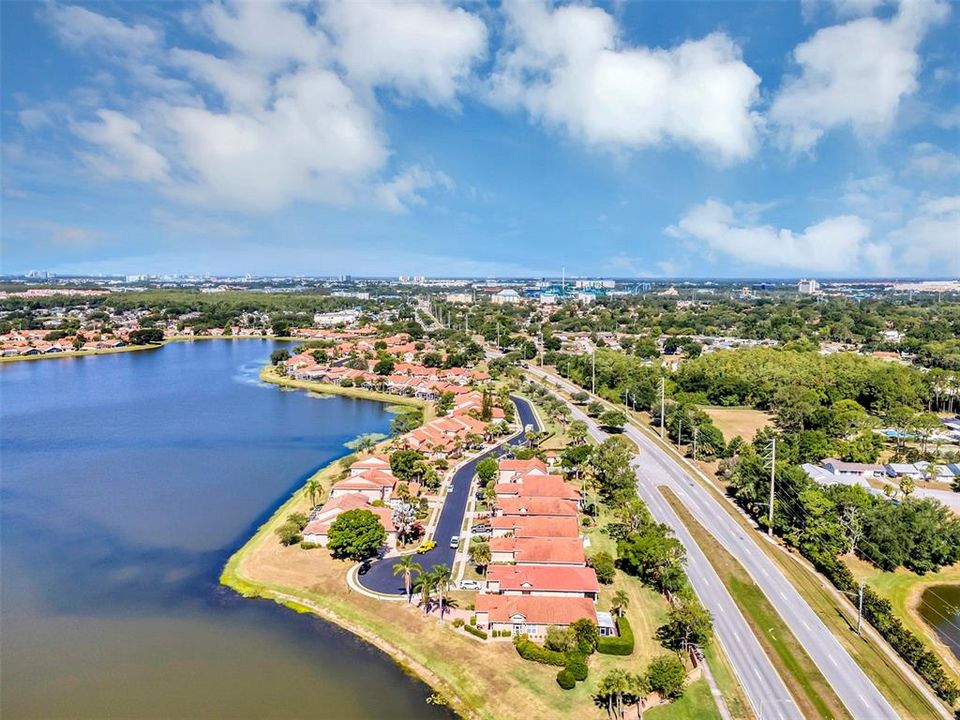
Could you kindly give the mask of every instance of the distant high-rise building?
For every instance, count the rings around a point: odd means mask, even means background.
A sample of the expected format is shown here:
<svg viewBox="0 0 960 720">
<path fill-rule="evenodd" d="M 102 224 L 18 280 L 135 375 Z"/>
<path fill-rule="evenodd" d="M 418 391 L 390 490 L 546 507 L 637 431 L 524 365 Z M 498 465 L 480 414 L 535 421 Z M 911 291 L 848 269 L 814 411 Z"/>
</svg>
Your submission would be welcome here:
<svg viewBox="0 0 960 720">
<path fill-rule="evenodd" d="M 578 289 L 613 289 L 615 286 L 615 281 L 603 279 L 582 279 L 575 282 L 575 287 Z"/>
<path fill-rule="evenodd" d="M 808 279 L 801 279 L 798 284 L 798 290 L 799 294 L 811 295 L 817 293 L 819 290 L 819 284 L 816 280 Z"/>
</svg>

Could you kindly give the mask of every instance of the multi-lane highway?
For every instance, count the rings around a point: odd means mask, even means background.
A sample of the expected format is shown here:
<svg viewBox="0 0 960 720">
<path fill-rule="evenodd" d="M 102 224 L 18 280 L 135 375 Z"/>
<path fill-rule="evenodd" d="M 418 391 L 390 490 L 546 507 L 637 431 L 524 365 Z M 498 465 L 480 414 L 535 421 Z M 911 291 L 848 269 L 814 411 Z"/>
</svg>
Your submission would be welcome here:
<svg viewBox="0 0 960 720">
<path fill-rule="evenodd" d="M 811 657 L 853 717 L 865 720 L 893 719 L 898 717 L 893 708 L 756 541 L 703 486 L 693 480 L 682 466 L 639 429 L 628 425 L 624 432 L 641 450 L 634 461 L 638 471 L 638 491 L 658 520 L 668 523 L 687 547 L 692 569 L 691 580 L 705 606 L 712 611 L 718 622 L 717 633 L 758 713 L 758 701 L 777 703 L 773 710 L 764 709 L 763 717 L 796 717 L 798 711 L 783 701 L 786 696 L 777 691 L 773 694 L 751 686 L 749 675 L 755 670 L 735 659 L 735 652 L 731 645 L 747 640 L 728 633 L 720 623 L 727 610 L 712 590 L 703 595 L 692 574 L 701 572 L 694 564 L 697 553 L 687 541 L 685 528 L 666 503 L 657 488 L 662 485 L 670 488 L 699 523 L 709 532 L 743 565 Z M 583 390 L 571 383 L 531 367 L 528 372 L 572 392 Z M 704 585 L 719 585 L 719 580 L 703 571 Z M 570 406 L 581 420 L 586 418 L 594 431 L 599 432 L 595 424 L 574 406 Z M 770 662 L 760 650 L 766 665 Z"/>
</svg>

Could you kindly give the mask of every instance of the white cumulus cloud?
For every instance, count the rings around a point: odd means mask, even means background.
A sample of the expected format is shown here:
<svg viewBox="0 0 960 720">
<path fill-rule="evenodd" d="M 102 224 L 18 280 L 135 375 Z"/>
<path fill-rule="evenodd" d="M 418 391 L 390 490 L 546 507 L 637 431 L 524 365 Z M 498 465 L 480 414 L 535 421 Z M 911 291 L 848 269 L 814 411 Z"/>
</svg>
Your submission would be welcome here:
<svg viewBox="0 0 960 720">
<path fill-rule="evenodd" d="M 687 210 L 676 225 L 668 227 L 665 232 L 669 236 L 694 242 L 714 254 L 719 254 L 747 264 L 780 269 L 805 270 L 856 275 L 863 272 L 862 256 L 869 248 L 870 224 L 856 215 L 843 215 L 827 218 L 809 226 L 799 232 L 759 223 L 756 206 L 730 206 L 714 198 Z"/>
<path fill-rule="evenodd" d="M 144 140 L 142 127 L 139 122 L 121 113 L 102 109 L 97 112 L 98 121 L 75 123 L 73 130 L 78 136 L 99 149 L 99 153 L 89 152 L 81 153 L 81 157 L 93 170 L 112 178 L 129 178 L 141 181 L 164 181 L 168 179 L 169 163 L 165 157 Z"/>
<path fill-rule="evenodd" d="M 776 95 L 769 112 L 770 119 L 777 129 L 782 145 L 797 153 L 811 151 L 827 130 L 846 126 L 863 135 L 875 136 L 888 130 L 893 123 L 902 100 L 917 90 L 917 75 L 921 66 L 918 48 L 929 27 L 947 18 L 950 7 L 940 0 L 903 0 L 896 15 L 886 20 L 873 17 L 865 17 L 819 30 L 808 40 L 795 48 L 793 58 L 799 69 L 798 74 L 786 81 Z"/>
<path fill-rule="evenodd" d="M 749 157 L 755 149 L 759 117 L 752 109 L 757 102 L 760 78 L 742 59 L 739 47 L 724 33 L 716 33 L 663 50 L 631 45 L 622 40 L 615 19 L 602 9 L 573 5 L 551 8 L 539 2 L 509 2 L 505 5 L 507 47 L 499 52 L 488 92 L 491 102 L 504 108 L 521 108 L 543 124 L 564 129 L 575 138 L 589 144 L 631 149 L 652 146 L 666 141 L 695 147 L 722 161 L 738 161 Z"/>
<path fill-rule="evenodd" d="M 471 75 L 473 65 L 486 55 L 487 33 L 485 24 L 479 17 L 460 8 L 451 8 L 440 2 L 412 0 L 385 0 L 377 3 L 334 0 L 325 6 L 321 20 L 334 39 L 336 57 L 349 79 L 366 85 L 388 87 L 403 95 L 421 98 L 434 105 L 451 104 Z"/>
</svg>

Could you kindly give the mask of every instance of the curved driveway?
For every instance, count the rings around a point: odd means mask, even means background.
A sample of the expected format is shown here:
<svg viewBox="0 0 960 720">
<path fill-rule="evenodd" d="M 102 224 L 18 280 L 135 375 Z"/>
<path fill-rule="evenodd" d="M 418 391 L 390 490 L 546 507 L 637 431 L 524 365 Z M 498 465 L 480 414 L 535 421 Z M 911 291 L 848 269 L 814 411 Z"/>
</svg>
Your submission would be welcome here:
<svg viewBox="0 0 960 720">
<path fill-rule="evenodd" d="M 426 570 L 438 564 L 445 564 L 452 569 L 456 548 L 449 547 L 450 538 L 460 533 L 469 495 L 470 486 L 477 462 L 488 455 L 502 455 L 508 446 L 520 444 L 525 436 L 521 433 L 463 464 L 455 473 L 444 503 L 433 537 L 437 544 L 435 548 L 417 557 L 418 561 Z M 357 576 L 358 582 L 366 589 L 383 594 L 404 595 L 403 575 L 393 575 L 393 566 L 399 561 L 398 556 L 374 562 L 366 574 Z M 532 426 L 539 432 L 540 425 L 530 404 L 521 398 L 513 397 L 522 427 Z"/>
</svg>

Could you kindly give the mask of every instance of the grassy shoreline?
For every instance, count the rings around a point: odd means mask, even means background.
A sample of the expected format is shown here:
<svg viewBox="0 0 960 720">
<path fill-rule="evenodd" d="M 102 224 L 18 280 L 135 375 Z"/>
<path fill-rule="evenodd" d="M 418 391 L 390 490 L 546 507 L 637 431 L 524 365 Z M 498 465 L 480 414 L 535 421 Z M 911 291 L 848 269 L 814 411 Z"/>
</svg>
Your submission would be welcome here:
<svg viewBox="0 0 960 720">
<path fill-rule="evenodd" d="M 413 398 L 354 387 L 346 387 L 314 381 L 296 380 L 280 375 L 271 365 L 267 364 L 261 370 L 259 374 L 260 380 L 279 386 L 326 394 L 380 402 L 390 406 L 407 406 L 419 409 L 423 412 L 424 422 L 429 422 L 434 416 L 433 403 Z"/>
</svg>

